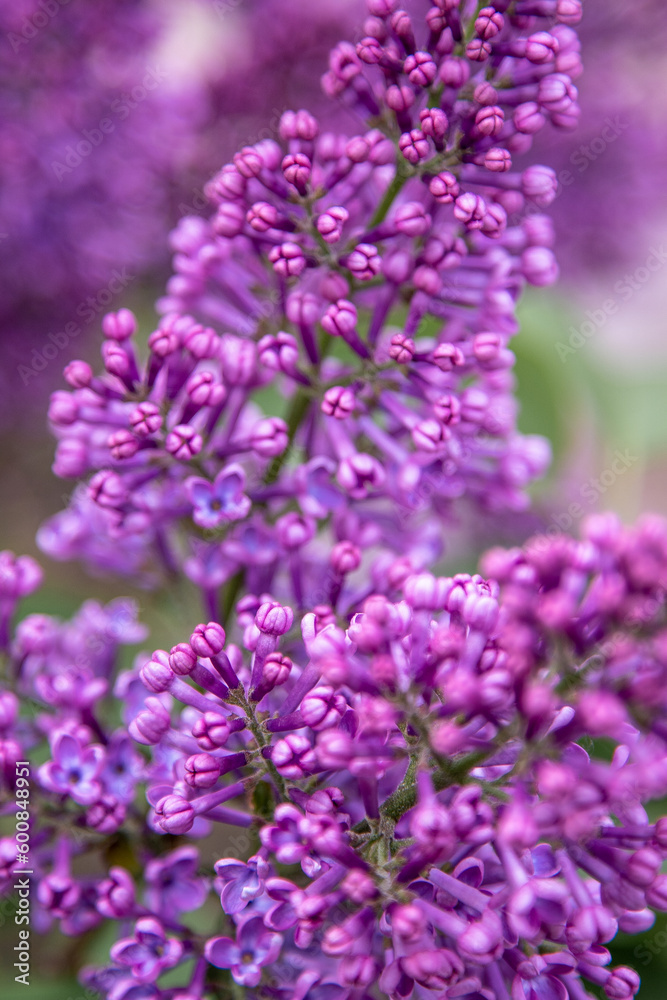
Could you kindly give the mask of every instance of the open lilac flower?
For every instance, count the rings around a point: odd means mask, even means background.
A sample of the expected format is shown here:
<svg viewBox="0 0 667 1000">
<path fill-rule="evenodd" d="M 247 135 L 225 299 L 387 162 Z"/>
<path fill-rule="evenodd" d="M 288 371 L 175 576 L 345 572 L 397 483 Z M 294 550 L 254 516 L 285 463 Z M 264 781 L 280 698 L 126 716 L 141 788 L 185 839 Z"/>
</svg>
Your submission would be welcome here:
<svg viewBox="0 0 667 1000">
<path fill-rule="evenodd" d="M 185 482 L 186 489 L 193 508 L 192 516 L 195 523 L 204 529 L 214 529 L 225 523 L 244 519 L 249 513 L 251 506 L 251 499 L 243 492 L 245 484 L 245 474 L 243 468 L 235 463 L 223 468 L 212 483 L 200 478 L 193 477 Z"/>
<path fill-rule="evenodd" d="M 239 927 L 237 939 L 222 937 L 210 939 L 206 945 L 206 957 L 216 967 L 230 970 L 235 981 L 245 987 L 256 987 L 260 981 L 263 967 L 272 964 L 279 954 L 282 940 L 281 935 L 265 929 L 260 917 L 252 917 Z"/>
<path fill-rule="evenodd" d="M 54 792 L 70 795 L 77 802 L 84 805 L 91 805 L 101 796 L 101 784 L 97 779 L 104 763 L 105 755 L 103 747 L 96 745 L 84 747 L 75 736 L 64 732 L 56 736 L 52 750 L 53 758 L 39 769 L 39 778 L 44 787 Z"/>
<path fill-rule="evenodd" d="M 221 893 L 221 903 L 225 912 L 231 915 L 238 913 L 245 909 L 250 902 L 262 894 L 264 890 L 264 880 L 270 870 L 266 860 L 259 854 L 248 859 L 247 864 L 232 858 L 219 859 L 215 865 L 215 871 L 222 886 Z"/>
<path fill-rule="evenodd" d="M 167 915 L 193 910 L 200 907 L 207 895 L 207 883 L 197 875 L 199 864 L 199 854 L 195 847 L 184 846 L 161 858 L 150 861 L 146 869 L 146 903 L 155 911 Z"/>
<path fill-rule="evenodd" d="M 160 922 L 150 917 L 139 919 L 136 923 L 133 936 L 119 941 L 111 948 L 111 958 L 120 965 L 130 967 L 135 981 L 151 983 L 163 971 L 177 964 L 181 956 L 183 948 L 181 942 L 174 938 L 167 938 Z"/>
</svg>

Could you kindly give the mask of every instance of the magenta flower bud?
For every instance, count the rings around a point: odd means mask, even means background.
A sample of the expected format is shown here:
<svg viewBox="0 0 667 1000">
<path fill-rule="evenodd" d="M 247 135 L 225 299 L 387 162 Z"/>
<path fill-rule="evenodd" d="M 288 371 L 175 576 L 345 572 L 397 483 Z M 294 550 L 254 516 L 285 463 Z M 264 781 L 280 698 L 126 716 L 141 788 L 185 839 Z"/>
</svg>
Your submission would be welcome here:
<svg viewBox="0 0 667 1000">
<path fill-rule="evenodd" d="M 288 632 L 291 628 L 293 624 L 294 616 L 292 609 L 288 606 L 283 606 L 273 602 L 266 602 L 261 605 L 255 615 L 254 622 L 258 629 L 264 634 L 272 636 L 279 636 Z"/>
<path fill-rule="evenodd" d="M 342 769 L 348 767 L 354 756 L 354 750 L 352 738 L 347 733 L 337 729 L 329 729 L 319 733 L 315 750 L 316 756 L 319 763 L 323 768 Z"/>
<path fill-rule="evenodd" d="M 109 435 L 108 444 L 112 457 L 116 460 L 121 460 L 128 459 L 134 456 L 139 448 L 139 442 L 136 437 L 129 430 L 121 429 Z"/>
<path fill-rule="evenodd" d="M 319 135 L 319 124 L 316 118 L 306 110 L 301 109 L 295 112 L 289 110 L 284 112 L 281 117 L 279 127 L 280 136 L 285 140 L 300 139 L 304 141 L 313 141 Z"/>
<path fill-rule="evenodd" d="M 349 217 L 349 212 L 344 207 L 334 206 L 318 217 L 316 223 L 318 231 L 323 238 L 328 243 L 333 243 L 337 242 L 341 239 L 343 228 Z"/>
<path fill-rule="evenodd" d="M 646 899 L 647 905 L 662 912 L 667 912 L 667 875 L 658 875 L 646 891 Z"/>
<path fill-rule="evenodd" d="M 126 350 L 117 342 L 112 340 L 103 342 L 101 351 L 104 364 L 107 371 L 111 374 L 123 379 L 129 378 L 133 369 L 133 364 L 132 359 Z"/>
<path fill-rule="evenodd" d="M 170 329 L 161 327 L 151 333 L 148 339 L 148 345 L 151 351 L 158 357 L 163 359 L 174 353 L 178 349 L 179 343 L 179 339 L 177 333 Z"/>
<path fill-rule="evenodd" d="M 315 753 L 307 736 L 297 733 L 290 733 L 286 738 L 278 740 L 271 750 L 271 761 L 282 776 L 294 780 L 301 779 L 314 770 L 316 763 Z"/>
<path fill-rule="evenodd" d="M 486 41 L 480 38 L 474 38 L 466 45 L 466 55 L 469 60 L 473 62 L 483 62 L 487 60 L 491 53 L 491 45 Z"/>
<path fill-rule="evenodd" d="M 347 540 L 343 540 L 335 545 L 332 550 L 330 557 L 330 563 L 335 573 L 342 576 L 357 569 L 361 563 L 361 551 L 358 546 Z"/>
<path fill-rule="evenodd" d="M 241 204 L 234 202 L 223 202 L 220 206 L 212 222 L 214 232 L 223 237 L 232 238 L 240 234 L 243 230 L 246 219 L 246 212 Z"/>
<path fill-rule="evenodd" d="M 286 306 L 286 313 L 289 320 L 298 325 L 312 325 L 318 321 L 321 313 L 321 301 L 317 296 L 309 292 L 295 291 L 288 296 Z"/>
<path fill-rule="evenodd" d="M 193 404 L 199 407 L 205 406 L 214 407 L 220 406 L 225 400 L 227 393 L 224 386 L 212 371 L 200 371 L 195 373 L 189 378 L 185 388 L 189 398 Z"/>
<path fill-rule="evenodd" d="M 356 405 L 356 399 L 353 390 L 348 387 L 333 386 L 325 391 L 321 405 L 321 409 L 324 414 L 328 416 L 332 416 L 340 420 L 345 419 L 353 413 Z"/>
<path fill-rule="evenodd" d="M 306 260 L 299 245 L 293 242 L 288 241 L 278 246 L 274 247 L 270 250 L 268 255 L 276 273 L 285 278 L 295 277 L 301 274 L 306 266 Z"/>
<path fill-rule="evenodd" d="M 176 458 L 181 461 L 189 461 L 199 453 L 203 446 L 203 438 L 194 428 L 187 424 L 183 424 L 175 427 L 167 436 L 165 443 L 166 450 Z"/>
<path fill-rule="evenodd" d="M 429 191 L 437 201 L 443 204 L 449 204 L 459 195 L 460 187 L 457 178 L 451 173 L 447 171 L 443 171 L 431 179 L 429 183 Z"/>
<path fill-rule="evenodd" d="M 546 120 L 537 103 L 532 101 L 518 105 L 514 112 L 513 119 L 513 123 L 518 132 L 532 135 L 538 132 L 545 124 Z"/>
<path fill-rule="evenodd" d="M 475 118 L 475 125 L 481 134 L 487 136 L 496 136 L 502 129 L 504 122 L 504 113 L 501 107 L 494 105 L 481 107 L 477 112 Z"/>
<path fill-rule="evenodd" d="M 511 169 L 512 163 L 511 155 L 508 150 L 498 147 L 492 147 L 484 153 L 484 164 L 485 168 L 495 173 L 505 172 Z"/>
<path fill-rule="evenodd" d="M 641 983 L 639 975 L 633 970 L 627 967 L 620 966 L 610 971 L 609 978 L 604 985 L 604 990 L 609 1000 L 628 1000 L 636 995 L 639 990 Z"/>
<path fill-rule="evenodd" d="M 386 53 L 383 47 L 377 39 L 373 37 L 363 37 L 356 47 L 356 52 L 360 60 L 368 65 L 379 65 L 386 57 Z"/>
<path fill-rule="evenodd" d="M 432 151 L 427 137 L 423 131 L 415 128 L 408 132 L 404 132 L 399 139 L 399 148 L 406 160 L 414 166 L 420 162 L 427 159 Z"/>
<path fill-rule="evenodd" d="M 168 659 L 169 665 L 174 673 L 179 676 L 187 676 L 191 674 L 197 662 L 197 658 L 191 646 L 187 643 L 179 643 L 170 650 Z"/>
<path fill-rule="evenodd" d="M 262 678 L 261 687 L 269 690 L 286 683 L 292 670 L 293 664 L 290 658 L 275 650 L 267 656 L 262 667 Z"/>
<path fill-rule="evenodd" d="M 225 630 L 216 622 L 210 622 L 207 624 L 201 624 L 196 627 L 190 638 L 190 644 L 195 653 L 199 656 L 206 658 L 210 658 L 223 650 L 226 639 Z"/>
<path fill-rule="evenodd" d="M 63 373 L 65 379 L 70 386 L 76 389 L 88 387 L 91 383 L 93 378 L 93 372 L 91 367 L 87 362 L 79 360 L 74 360 L 65 367 Z"/>
<path fill-rule="evenodd" d="M 381 265 L 381 261 L 376 247 L 372 244 L 361 243 L 357 245 L 349 255 L 344 259 L 344 264 L 358 281 L 369 281 L 379 273 Z"/>
<path fill-rule="evenodd" d="M 439 71 L 440 78 L 446 86 L 458 90 L 465 85 L 470 76 L 470 68 L 467 61 L 457 56 L 447 56 L 441 63 Z"/>
<path fill-rule="evenodd" d="M 133 880 L 130 874 L 123 868 L 114 866 L 109 869 L 109 876 L 99 883 L 96 907 L 101 914 L 110 919 L 123 919 L 132 915 L 135 905 L 135 889 Z"/>
<path fill-rule="evenodd" d="M 449 343 L 443 343 L 438 345 L 432 353 L 430 359 L 442 372 L 450 372 L 456 367 L 462 366 L 465 361 L 464 356 L 460 349 L 454 345 Z"/>
<path fill-rule="evenodd" d="M 439 421 L 446 425 L 454 425 L 459 422 L 461 413 L 461 405 L 457 397 L 446 394 L 437 399 L 433 405 L 434 414 Z"/>
<path fill-rule="evenodd" d="M 166 797 L 160 801 L 156 807 L 156 815 L 159 826 L 167 833 L 175 835 L 182 835 L 188 832 L 192 828 L 195 817 L 194 809 L 186 799 L 181 796 L 173 794 Z"/>
<path fill-rule="evenodd" d="M 423 936 L 426 929 L 426 919 L 419 907 L 412 903 L 398 905 L 393 908 L 391 914 L 391 930 L 398 940 L 407 945 L 414 944 Z"/>
<path fill-rule="evenodd" d="M 246 215 L 246 220 L 251 227 L 258 232 L 265 232 L 277 226 L 280 218 L 277 209 L 272 205 L 266 202 L 256 202 L 251 206 Z"/>
<path fill-rule="evenodd" d="M 454 214 L 457 220 L 466 226 L 467 230 L 481 229 L 484 217 L 487 212 L 487 204 L 480 195 L 476 195 L 471 192 L 465 192 L 457 197 L 454 204 Z"/>
<path fill-rule="evenodd" d="M 253 428 L 251 436 L 251 444 L 254 451 L 262 457 L 273 457 L 283 453 L 287 447 L 289 442 L 288 427 L 281 418 L 271 417 L 259 421 Z"/>
<path fill-rule="evenodd" d="M 208 184 L 206 193 L 216 202 L 230 200 L 243 199 L 247 184 L 246 178 L 240 173 L 234 164 L 229 163 L 224 165 L 217 175 L 216 174 Z"/>
<path fill-rule="evenodd" d="M 169 729 L 171 724 L 169 712 L 157 698 L 150 697 L 145 700 L 146 710 L 141 712 L 130 722 L 128 730 L 133 739 L 144 745 L 157 745 Z"/>
<path fill-rule="evenodd" d="M 421 203 L 417 202 L 407 202 L 400 206 L 397 210 L 394 216 L 394 223 L 398 232 L 409 237 L 416 237 L 424 234 L 429 231 L 431 224 L 431 218 Z"/>
<path fill-rule="evenodd" d="M 253 380 L 256 370 L 257 357 L 255 344 L 247 340 L 231 335 L 223 335 L 221 344 L 220 355 L 225 381 L 232 385 L 247 385 Z"/>
<path fill-rule="evenodd" d="M 375 489 L 383 485 L 385 481 L 385 472 L 379 461 L 374 457 L 364 453 L 357 453 L 342 460 L 339 465 L 337 473 L 337 480 L 343 489 L 347 490 L 353 499 L 361 499 L 367 496 Z"/>
<path fill-rule="evenodd" d="M 551 204 L 556 196 L 558 188 L 558 181 L 555 173 L 551 168 L 538 165 L 533 165 L 524 171 L 521 178 L 521 185 L 524 196 L 532 200 L 540 207 L 545 207 Z"/>
<path fill-rule="evenodd" d="M 371 148 L 371 144 L 368 138 L 363 136 L 355 136 L 348 141 L 345 147 L 345 154 L 352 162 L 356 164 L 364 162 L 369 158 Z"/>
<path fill-rule="evenodd" d="M 445 138 L 449 124 L 447 116 L 444 111 L 438 108 L 423 108 L 419 114 L 421 131 L 428 137 L 439 143 Z"/>
<path fill-rule="evenodd" d="M 200 324 L 194 324 L 190 331 L 185 335 L 183 345 L 196 359 L 218 358 L 219 338 L 215 331 L 209 327 L 205 327 Z"/>
<path fill-rule="evenodd" d="M 0 731 L 6 730 L 12 727 L 17 716 L 18 712 L 18 700 L 12 692 L 6 691 L 0 692 Z"/>
<path fill-rule="evenodd" d="M 407 112 L 413 105 L 415 101 L 415 96 L 411 88 L 392 84 L 387 89 L 385 99 L 388 107 L 392 110 L 399 114 Z"/>
<path fill-rule="evenodd" d="M 529 283 L 538 287 L 552 284 L 558 279 L 559 271 L 558 265 L 551 250 L 543 247 L 536 246 L 526 248 L 521 257 L 521 270 Z"/>
<path fill-rule="evenodd" d="M 211 787 L 216 784 L 220 775 L 220 759 L 212 756 L 208 753 L 201 753 L 189 757 L 185 762 L 185 780 L 191 787 L 199 789 Z"/>
<path fill-rule="evenodd" d="M 56 449 L 55 459 L 52 467 L 54 474 L 60 478 L 78 478 L 88 470 L 88 452 L 84 442 L 76 439 L 66 439 L 59 442 Z"/>
<path fill-rule="evenodd" d="M 552 247 L 555 241 L 555 233 L 552 220 L 547 216 L 539 214 L 535 214 L 528 217 L 522 221 L 521 227 L 525 236 L 528 246 L 541 246 Z"/>
<path fill-rule="evenodd" d="M 588 951 L 592 945 L 599 945 L 611 941 L 616 935 L 618 928 L 618 922 L 606 907 L 598 905 L 590 905 L 576 911 L 566 931 L 567 943 L 575 954 Z"/>
<path fill-rule="evenodd" d="M 402 333 L 397 333 L 392 336 L 389 350 L 389 356 L 399 364 L 406 364 L 412 361 L 415 351 L 415 345 L 414 340 Z"/>
<path fill-rule="evenodd" d="M 115 313 L 111 312 L 104 316 L 102 322 L 102 329 L 105 336 L 116 341 L 123 341 L 133 336 L 137 329 L 137 323 L 136 318 L 132 312 L 127 308 L 123 308 Z"/>
<path fill-rule="evenodd" d="M 135 435 L 141 438 L 145 437 L 160 430 L 162 423 L 162 418 L 159 407 L 155 403 L 146 401 L 139 404 L 131 413 L 129 419 L 129 423 L 132 430 Z"/>
<path fill-rule="evenodd" d="M 283 331 L 279 331 L 276 335 L 267 334 L 258 343 L 257 347 L 260 362 L 266 367 L 274 371 L 281 371 L 288 374 L 294 373 L 299 357 L 299 348 L 297 342 L 293 336 Z"/>
<path fill-rule="evenodd" d="M 310 180 L 312 165 L 310 159 L 303 153 L 290 154 L 284 157 L 282 164 L 282 170 L 286 180 L 296 188 L 300 195 L 304 196 L 307 191 L 308 184 Z"/>
<path fill-rule="evenodd" d="M 175 676 L 173 671 L 169 663 L 169 654 L 163 650 L 158 650 L 153 653 L 152 659 L 141 668 L 140 673 L 141 678 L 145 686 L 154 693 L 167 692 L 173 683 Z"/>
<path fill-rule="evenodd" d="M 476 359 L 484 365 L 492 365 L 497 362 L 504 345 L 503 339 L 500 334 L 485 332 L 476 335 L 473 341 L 473 353 Z"/>
<path fill-rule="evenodd" d="M 238 152 L 234 155 L 233 160 L 234 164 L 239 172 L 244 178 L 249 179 L 258 176 L 265 165 L 262 158 L 256 147 L 245 146 Z"/>
<path fill-rule="evenodd" d="M 413 55 L 409 55 L 405 60 L 403 68 L 409 79 L 413 85 L 426 88 L 433 82 L 436 76 L 437 66 L 429 52 L 417 51 Z"/>
<path fill-rule="evenodd" d="M 315 534 L 315 524 L 312 519 L 293 511 L 291 511 L 276 520 L 276 529 L 280 543 L 286 550 L 296 550 L 309 542 Z"/>
<path fill-rule="evenodd" d="M 475 22 L 475 33 L 482 39 L 487 41 L 495 37 L 502 29 L 504 25 L 504 18 L 502 14 L 493 7 L 485 7 L 480 10 Z"/>
<path fill-rule="evenodd" d="M 100 506 L 108 508 L 115 509 L 124 503 L 127 498 L 127 491 L 121 477 L 116 473 L 109 470 L 101 470 L 92 477 L 88 485 L 88 494 L 92 500 Z"/>
<path fill-rule="evenodd" d="M 62 426 L 68 426 L 75 422 L 78 418 L 79 412 L 79 407 L 76 399 L 72 393 L 60 391 L 57 391 L 51 394 L 48 412 L 48 418 L 53 425 Z"/>
<path fill-rule="evenodd" d="M 395 9 L 397 4 L 397 0 L 365 0 L 370 14 L 380 18 L 386 18 L 390 16 Z"/>
<path fill-rule="evenodd" d="M 340 336 L 345 337 L 356 330 L 357 316 L 357 311 L 354 305 L 350 301 L 341 299 L 329 306 L 321 320 L 321 324 L 325 332 L 333 336 Z"/>
<path fill-rule="evenodd" d="M 525 57 L 531 62 L 538 64 L 543 64 L 553 60 L 557 54 L 559 49 L 558 41 L 555 36 L 546 31 L 542 31 L 527 37 L 525 45 Z"/>
<path fill-rule="evenodd" d="M 574 26 L 580 22 L 583 14 L 581 0 L 557 0 L 556 11 L 556 17 L 560 23 L 570 26 Z"/>
<path fill-rule="evenodd" d="M 230 727 L 225 717 L 215 712 L 206 712 L 193 724 L 192 734 L 202 749 L 206 751 L 210 751 L 224 747 L 231 733 Z"/>
</svg>

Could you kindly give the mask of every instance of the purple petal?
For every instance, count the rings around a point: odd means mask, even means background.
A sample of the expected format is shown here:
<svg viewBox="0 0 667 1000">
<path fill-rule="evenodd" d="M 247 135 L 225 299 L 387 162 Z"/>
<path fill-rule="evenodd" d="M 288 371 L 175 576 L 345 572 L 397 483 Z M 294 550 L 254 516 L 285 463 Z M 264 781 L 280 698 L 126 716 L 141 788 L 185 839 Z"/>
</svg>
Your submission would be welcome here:
<svg viewBox="0 0 667 1000">
<path fill-rule="evenodd" d="M 205 950 L 205 956 L 210 963 L 219 968 L 230 969 L 241 961 L 241 951 L 236 942 L 229 938 L 225 937 L 211 939 L 206 943 Z"/>
</svg>

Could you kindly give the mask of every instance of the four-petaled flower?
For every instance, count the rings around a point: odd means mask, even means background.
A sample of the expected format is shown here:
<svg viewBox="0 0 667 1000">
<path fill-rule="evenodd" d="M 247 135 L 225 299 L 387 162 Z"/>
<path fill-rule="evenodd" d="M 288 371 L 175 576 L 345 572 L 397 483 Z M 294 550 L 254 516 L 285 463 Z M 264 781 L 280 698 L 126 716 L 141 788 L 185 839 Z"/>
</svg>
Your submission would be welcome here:
<svg viewBox="0 0 667 1000">
<path fill-rule="evenodd" d="M 197 877 L 197 871 L 199 863 L 199 855 L 196 847 L 184 846 L 161 858 L 152 860 L 146 867 L 146 903 L 153 909 L 165 915 L 193 910 L 201 906 L 207 894 L 208 886 L 204 879 Z"/>
<path fill-rule="evenodd" d="M 111 949 L 111 959 L 120 965 L 130 967 L 134 978 L 141 983 L 152 983 L 164 970 L 172 967 L 178 963 L 183 951 L 183 944 L 175 938 L 167 938 L 160 922 L 152 917 L 142 917 L 135 924 L 134 936 L 119 940 Z"/>
<path fill-rule="evenodd" d="M 90 805 L 98 800 L 102 792 L 101 785 L 97 780 L 105 759 L 105 752 L 102 746 L 94 745 L 83 748 L 77 738 L 68 733 L 62 733 L 55 738 L 52 751 L 53 759 L 40 767 L 38 773 L 39 781 L 50 791 L 71 796 L 75 801 L 83 805 Z"/>
<path fill-rule="evenodd" d="M 270 869 L 266 861 L 259 855 L 253 855 L 246 864 L 234 858 L 224 858 L 217 861 L 215 865 L 215 871 L 223 885 L 220 898 L 224 912 L 231 915 L 242 911 L 249 903 L 264 891 L 264 880 L 269 873 Z"/>
<path fill-rule="evenodd" d="M 212 483 L 200 477 L 191 477 L 185 482 L 188 496 L 193 506 L 193 520 L 199 526 L 208 530 L 216 528 L 225 523 L 244 519 L 250 511 L 251 499 L 243 492 L 245 484 L 245 472 L 239 464 L 230 464 L 221 470 Z"/>
<path fill-rule="evenodd" d="M 238 930 L 236 941 L 226 937 L 210 938 L 205 947 L 205 956 L 209 962 L 219 968 L 230 969 L 234 980 L 242 986 L 253 987 L 259 985 L 263 966 L 271 964 L 278 957 L 282 942 L 282 936 L 265 928 L 261 917 L 251 917 Z"/>
</svg>

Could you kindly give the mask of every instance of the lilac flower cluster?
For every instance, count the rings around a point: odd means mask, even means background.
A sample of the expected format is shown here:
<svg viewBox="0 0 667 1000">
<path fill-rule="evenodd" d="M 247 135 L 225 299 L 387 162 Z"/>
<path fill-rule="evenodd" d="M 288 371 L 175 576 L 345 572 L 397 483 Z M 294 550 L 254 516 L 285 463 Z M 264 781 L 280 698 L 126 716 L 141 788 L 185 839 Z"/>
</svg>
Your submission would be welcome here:
<svg viewBox="0 0 667 1000">
<path fill-rule="evenodd" d="M 546 207 L 555 194 L 555 175 L 545 166 L 512 172 L 512 154 L 530 148 L 532 134 L 548 121 L 565 128 L 577 121 L 576 90 L 568 76 L 580 67 L 576 35 L 568 25 L 579 19 L 578 3 L 561 3 L 541 12 L 560 18 L 550 33 L 532 13 L 444 4 L 417 21 L 388 4 L 374 4 L 357 47 L 343 43 L 333 51 L 324 89 L 364 112 L 369 126 L 353 137 L 331 134 L 307 111 L 287 112 L 280 118 L 280 143 L 269 138 L 240 150 L 207 186 L 217 210 L 211 219 L 185 218 L 173 236 L 176 272 L 160 305 L 165 317 L 149 338 L 145 361 L 132 342 L 137 323 L 127 310 L 105 317 L 102 378 L 77 361 L 65 373 L 74 393 L 54 395 L 49 416 L 60 440 L 54 468 L 58 475 L 93 478 L 40 534 L 41 546 L 56 558 L 82 557 L 93 568 L 152 573 L 182 568 L 203 589 L 212 618 L 217 616 L 216 591 L 242 574 L 250 591 L 269 590 L 304 608 L 306 593 L 334 603 L 366 556 L 381 574 L 397 552 L 413 570 L 435 561 L 442 548 L 441 520 L 461 496 L 493 509 L 526 507 L 525 486 L 542 472 L 549 458 L 546 442 L 517 433 L 510 340 L 517 329 L 515 303 L 525 280 L 543 286 L 557 277 L 548 218 L 532 214 L 515 226 L 506 223 L 528 203 Z"/>
<path fill-rule="evenodd" d="M 638 991 L 639 978 L 630 968 L 611 968 L 607 945 L 619 929 L 634 934 L 653 925 L 653 910 L 667 910 L 667 816 L 651 823 L 644 805 L 667 794 L 667 731 L 665 727 L 665 586 L 667 582 L 667 523 L 650 517 L 627 531 L 612 517 L 598 515 L 585 523 L 582 541 L 537 536 L 521 550 L 491 551 L 485 567 L 498 577 L 411 575 L 388 597 L 371 594 L 346 626 L 321 610 L 301 616 L 264 595 L 239 602 L 233 643 L 216 621 L 197 627 L 189 641 L 156 653 L 139 671 L 149 695 L 129 727 L 138 743 L 151 746 L 161 777 L 148 783 L 156 830 L 202 838 L 216 822 L 251 829 L 244 856 L 219 858 L 214 867 L 227 930 L 200 943 L 186 933 L 165 944 L 165 930 L 142 919 L 112 950 L 112 967 L 93 973 L 96 983 L 124 983 L 130 966 L 136 982 L 153 985 L 163 969 L 201 952 L 209 973 L 199 968 L 198 998 L 223 968 L 253 996 L 350 998 L 369 995 L 373 984 L 394 999 L 433 990 L 448 998 L 585 1000 L 589 983 L 601 986 L 609 1000 L 626 1000 Z M 151 985 L 141 997 L 169 997 Z M 108 996 L 134 996 L 116 984 Z"/>
</svg>

